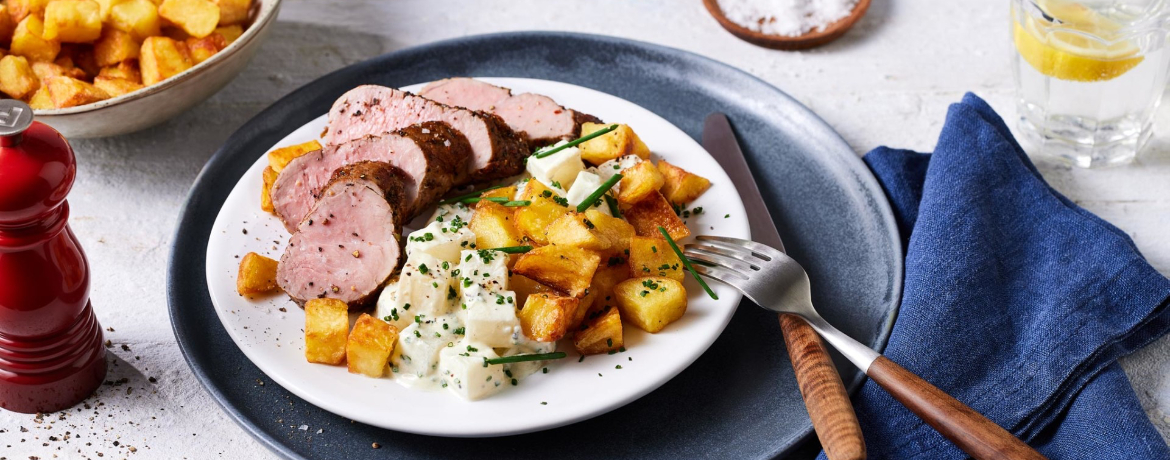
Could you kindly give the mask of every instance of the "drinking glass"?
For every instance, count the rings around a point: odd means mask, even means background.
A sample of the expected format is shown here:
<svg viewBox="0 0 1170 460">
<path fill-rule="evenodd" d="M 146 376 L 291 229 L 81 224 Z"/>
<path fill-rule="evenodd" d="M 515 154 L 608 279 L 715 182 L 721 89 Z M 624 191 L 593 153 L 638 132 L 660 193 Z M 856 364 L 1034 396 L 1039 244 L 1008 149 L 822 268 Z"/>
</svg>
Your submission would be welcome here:
<svg viewBox="0 0 1170 460">
<path fill-rule="evenodd" d="M 1170 55 L 1166 48 L 1167 36 L 1165 0 L 1011 0 L 1012 36 L 1016 51 L 1013 62 L 1020 130 L 1025 138 L 1037 145 L 1043 153 L 1080 167 L 1093 167 L 1126 163 L 1133 159 L 1151 137 L 1153 117 L 1166 86 Z"/>
</svg>

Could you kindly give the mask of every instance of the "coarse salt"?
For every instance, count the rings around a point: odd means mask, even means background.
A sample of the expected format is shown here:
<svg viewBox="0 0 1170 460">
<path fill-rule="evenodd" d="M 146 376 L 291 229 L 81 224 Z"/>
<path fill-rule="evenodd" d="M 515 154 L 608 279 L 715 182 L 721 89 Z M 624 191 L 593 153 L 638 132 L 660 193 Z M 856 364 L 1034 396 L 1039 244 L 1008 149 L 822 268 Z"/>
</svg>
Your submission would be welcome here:
<svg viewBox="0 0 1170 460">
<path fill-rule="evenodd" d="M 767 34 L 793 37 L 803 35 L 813 30 L 822 31 L 829 25 L 848 16 L 857 4 L 857 0 L 718 0 L 718 4 L 728 19 L 750 30 Z"/>
</svg>

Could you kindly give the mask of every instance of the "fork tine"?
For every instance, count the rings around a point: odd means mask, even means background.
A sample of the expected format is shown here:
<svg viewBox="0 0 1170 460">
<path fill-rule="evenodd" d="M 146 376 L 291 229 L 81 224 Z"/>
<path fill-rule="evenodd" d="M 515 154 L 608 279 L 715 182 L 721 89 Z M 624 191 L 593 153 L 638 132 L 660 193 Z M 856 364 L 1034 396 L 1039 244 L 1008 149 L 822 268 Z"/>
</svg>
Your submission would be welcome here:
<svg viewBox="0 0 1170 460">
<path fill-rule="evenodd" d="M 742 289 L 737 282 L 742 281 L 747 281 L 748 277 L 742 273 L 716 266 L 694 265 L 693 267 L 696 272 L 701 275 L 723 283 L 742 291 Z"/>
<path fill-rule="evenodd" d="M 751 252 L 756 256 L 768 260 L 786 257 L 783 252 L 766 245 L 752 241 L 736 238 L 716 236 L 700 235 L 695 238 L 695 240 L 718 245 L 729 250 L 737 250 L 742 251 L 746 250 Z"/>
<path fill-rule="evenodd" d="M 754 271 L 759 271 L 761 267 L 745 262 L 740 259 L 719 251 L 715 248 L 709 246 L 691 244 L 686 246 L 684 254 L 688 259 L 695 260 L 713 265 L 725 267 L 736 271 L 750 273 Z"/>
</svg>

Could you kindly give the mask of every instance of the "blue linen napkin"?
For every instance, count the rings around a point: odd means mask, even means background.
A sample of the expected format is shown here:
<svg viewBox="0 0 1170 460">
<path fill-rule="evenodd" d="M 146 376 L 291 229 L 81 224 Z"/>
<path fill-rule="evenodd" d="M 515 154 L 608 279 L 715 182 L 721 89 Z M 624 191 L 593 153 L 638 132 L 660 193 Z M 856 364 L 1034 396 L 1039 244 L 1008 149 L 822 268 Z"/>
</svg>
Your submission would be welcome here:
<svg viewBox="0 0 1170 460">
<path fill-rule="evenodd" d="M 1117 359 L 1158 338 L 1170 329 L 1170 282 L 1147 263 L 1125 233 L 1071 202 L 1046 184 L 997 114 L 982 99 L 967 93 L 962 102 L 951 106 L 934 154 L 930 155 L 881 147 L 864 157 L 890 199 L 906 249 L 904 296 L 885 354 L 1028 442 L 1051 459 L 1170 459 L 1170 451 L 1143 411 Z M 853 397 L 871 459 L 959 459 L 967 456 L 870 381 Z"/>
</svg>

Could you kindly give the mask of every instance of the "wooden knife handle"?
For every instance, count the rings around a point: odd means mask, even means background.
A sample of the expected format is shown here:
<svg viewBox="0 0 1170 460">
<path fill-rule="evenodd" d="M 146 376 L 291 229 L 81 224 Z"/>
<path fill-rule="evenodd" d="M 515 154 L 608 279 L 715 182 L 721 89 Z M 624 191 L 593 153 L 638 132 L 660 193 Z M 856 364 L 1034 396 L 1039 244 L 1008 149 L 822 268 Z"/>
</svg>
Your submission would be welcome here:
<svg viewBox="0 0 1170 460">
<path fill-rule="evenodd" d="M 847 393 L 840 377 L 830 358 L 826 348 L 813 328 L 799 316 L 788 314 L 779 314 L 779 320 L 787 348 L 795 373 L 799 388 L 815 430 L 829 460 L 862 460 L 866 458 L 865 444 L 860 427 Z"/>
<path fill-rule="evenodd" d="M 957 446 L 976 459 L 987 460 L 1045 459 L 1045 457 L 1004 429 L 982 415 L 916 375 L 883 356 L 879 356 L 871 365 L 867 373 L 874 381 L 885 389 L 896 399 Z"/>
</svg>

